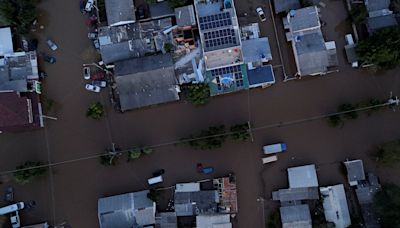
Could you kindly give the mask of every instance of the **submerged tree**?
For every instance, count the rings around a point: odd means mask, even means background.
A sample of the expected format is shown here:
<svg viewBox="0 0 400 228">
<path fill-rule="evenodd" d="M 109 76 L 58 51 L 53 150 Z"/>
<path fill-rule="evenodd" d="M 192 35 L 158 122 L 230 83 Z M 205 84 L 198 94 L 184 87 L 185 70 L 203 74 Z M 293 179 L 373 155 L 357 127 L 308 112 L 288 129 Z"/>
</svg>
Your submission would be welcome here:
<svg viewBox="0 0 400 228">
<path fill-rule="evenodd" d="M 231 133 L 231 138 L 236 141 L 239 141 L 244 142 L 249 140 L 250 138 L 249 127 L 248 123 L 243 123 L 245 124 L 241 124 L 233 125 L 230 129 Z"/>
<path fill-rule="evenodd" d="M 14 177 L 16 182 L 22 184 L 26 184 L 32 182 L 34 178 L 42 175 L 46 172 L 46 168 L 42 167 L 43 163 L 36 161 L 28 161 L 23 164 L 16 167 L 18 171 L 14 172 Z"/>
<path fill-rule="evenodd" d="M 99 120 L 104 114 L 104 109 L 103 105 L 99 102 L 95 102 L 97 103 L 93 103 L 88 109 L 86 113 L 86 116 L 92 118 L 96 120 Z"/>
</svg>

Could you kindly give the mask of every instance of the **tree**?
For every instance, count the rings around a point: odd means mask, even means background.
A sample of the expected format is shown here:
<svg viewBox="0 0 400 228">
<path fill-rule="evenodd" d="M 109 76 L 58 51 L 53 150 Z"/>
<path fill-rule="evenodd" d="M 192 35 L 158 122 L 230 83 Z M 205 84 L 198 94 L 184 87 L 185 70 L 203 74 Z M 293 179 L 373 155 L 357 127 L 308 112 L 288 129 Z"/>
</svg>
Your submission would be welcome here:
<svg viewBox="0 0 400 228">
<path fill-rule="evenodd" d="M 362 41 L 357 44 L 356 49 L 357 54 L 359 57 L 362 64 L 375 64 L 378 68 L 387 69 L 393 68 L 400 64 L 400 27 L 394 27 L 384 28 L 377 31 L 371 36 L 367 39 Z"/>
<path fill-rule="evenodd" d="M 138 148 L 135 148 L 131 149 L 128 153 L 128 157 L 129 161 L 131 159 L 136 159 L 140 157 L 141 155 L 141 150 Z"/>
<path fill-rule="evenodd" d="M 340 115 L 331 115 L 333 116 L 329 116 L 328 120 L 328 124 L 332 127 L 338 127 L 338 126 L 342 127 L 344 124 L 343 120 L 341 119 Z"/>
<path fill-rule="evenodd" d="M 343 116 L 347 119 L 357 119 L 358 117 L 358 113 L 355 111 L 351 111 L 357 108 L 358 107 L 351 104 L 347 103 L 343 104 L 338 107 L 338 112 L 348 112 L 343 114 Z"/>
<path fill-rule="evenodd" d="M 104 155 L 100 156 L 100 163 L 105 166 L 115 166 L 117 162 L 118 157 L 114 155 L 108 154 L 106 155 Z"/>
<path fill-rule="evenodd" d="M 173 50 L 173 46 L 174 48 L 173 44 L 169 43 L 165 43 L 164 46 L 164 50 L 168 53 L 172 52 Z"/>
<path fill-rule="evenodd" d="M 360 24 L 364 23 L 367 17 L 368 17 L 368 13 L 366 7 L 362 5 L 363 6 L 356 6 L 351 9 L 350 13 L 350 17 L 353 23 L 356 24 Z"/>
<path fill-rule="evenodd" d="M 0 0 L 0 16 L 8 23 L 12 25 L 17 27 L 17 31 L 22 35 L 28 34 L 32 25 L 33 21 L 37 18 L 37 11 L 36 7 L 37 1 L 35 0 Z"/>
<path fill-rule="evenodd" d="M 153 149 L 148 147 L 144 147 L 146 148 L 142 148 L 141 151 L 142 153 L 148 155 L 152 153 L 153 151 Z"/>
<path fill-rule="evenodd" d="M 378 148 L 377 155 L 377 160 L 382 163 L 387 164 L 392 164 L 400 162 L 400 140 L 396 140 L 394 141 L 388 142 L 383 144 Z"/>
<path fill-rule="evenodd" d="M 204 83 L 200 83 L 196 84 L 190 84 L 188 87 L 189 92 L 188 94 L 188 98 L 193 104 L 197 105 L 201 105 L 207 103 L 210 96 L 210 92 L 208 84 Z"/>
<path fill-rule="evenodd" d="M 400 222 L 400 187 L 392 184 L 387 184 L 389 185 L 384 185 L 380 191 L 376 193 L 374 197 L 374 201 L 373 205 L 375 210 L 378 215 L 382 220 L 382 227 L 394 228 L 399 226 Z"/>
<path fill-rule="evenodd" d="M 209 149 L 220 148 L 225 141 L 226 137 L 225 133 L 226 133 L 224 125 L 220 125 L 218 126 L 214 126 L 210 127 L 206 130 L 202 130 L 200 134 L 196 135 L 192 135 L 187 138 L 183 139 L 184 140 L 188 140 L 187 144 L 195 149 L 200 149 L 205 150 Z"/>
<path fill-rule="evenodd" d="M 249 126 L 248 123 L 243 123 L 245 124 L 239 124 L 231 126 L 230 130 L 232 134 L 231 133 L 231 138 L 236 141 L 244 142 L 249 140 L 250 136 L 249 130 Z"/>
<path fill-rule="evenodd" d="M 172 9 L 173 8 L 177 8 L 183 6 L 185 6 L 187 4 L 187 0 L 168 0 L 168 2 Z"/>
<path fill-rule="evenodd" d="M 26 161 L 25 163 L 16 167 L 18 171 L 14 172 L 14 177 L 16 182 L 20 184 L 26 184 L 32 182 L 34 178 L 42 175 L 46 172 L 46 168 L 42 167 L 43 163 L 36 161 Z"/>
<path fill-rule="evenodd" d="M 92 119 L 99 120 L 104 114 L 104 109 L 103 105 L 99 102 L 95 102 L 97 103 L 93 103 L 88 109 L 86 113 L 86 116 L 89 117 L 94 118 Z"/>
</svg>

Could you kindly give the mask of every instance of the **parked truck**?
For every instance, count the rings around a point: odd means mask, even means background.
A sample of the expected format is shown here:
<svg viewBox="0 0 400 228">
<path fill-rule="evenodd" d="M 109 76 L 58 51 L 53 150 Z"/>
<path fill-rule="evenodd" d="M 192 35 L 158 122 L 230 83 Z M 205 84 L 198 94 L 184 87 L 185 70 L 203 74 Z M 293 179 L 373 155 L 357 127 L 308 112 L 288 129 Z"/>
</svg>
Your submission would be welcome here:
<svg viewBox="0 0 400 228">
<path fill-rule="evenodd" d="M 267 145 L 263 147 L 263 150 L 264 154 L 273 154 L 282 152 L 286 151 L 286 147 L 287 148 L 285 143 L 277 143 L 275 144 Z"/>
</svg>

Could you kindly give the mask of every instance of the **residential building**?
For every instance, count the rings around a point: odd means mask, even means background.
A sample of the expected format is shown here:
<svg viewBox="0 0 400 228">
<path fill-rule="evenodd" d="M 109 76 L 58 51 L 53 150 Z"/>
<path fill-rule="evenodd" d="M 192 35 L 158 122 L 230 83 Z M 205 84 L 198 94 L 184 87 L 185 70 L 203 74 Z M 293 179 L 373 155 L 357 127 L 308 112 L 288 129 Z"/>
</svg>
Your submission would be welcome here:
<svg viewBox="0 0 400 228">
<path fill-rule="evenodd" d="M 217 178 L 213 179 L 213 185 L 216 190 L 217 188 L 217 190 L 219 197 L 219 206 L 218 211 L 221 213 L 226 213 L 235 214 L 238 212 L 237 193 L 236 179 L 235 176 L 231 175 L 232 176 Z"/>
<path fill-rule="evenodd" d="M 376 193 L 381 190 L 381 186 L 379 182 L 378 177 L 371 173 L 367 174 L 367 180 L 359 182 L 355 190 L 356 194 L 361 210 L 362 215 L 364 222 L 365 228 L 377 228 L 381 227 L 379 218 L 377 216 L 373 206 L 373 200 Z"/>
<path fill-rule="evenodd" d="M 155 227 L 158 228 L 178 228 L 177 221 L 177 216 L 175 212 L 162 212 L 157 214 L 156 215 L 156 223 Z"/>
<path fill-rule="evenodd" d="M 142 227 L 147 225 L 151 225 L 155 224 L 155 218 L 156 206 L 154 202 L 147 198 L 148 190 L 136 192 L 101 198 L 98 201 L 98 216 L 100 228 L 123 228 L 132 227 L 136 228 Z"/>
<path fill-rule="evenodd" d="M 175 14 L 174 9 L 172 9 L 168 1 L 160 1 L 162 2 L 158 2 L 151 4 L 149 4 L 149 10 L 151 19 L 159 19 L 169 17 L 173 17 Z"/>
<path fill-rule="evenodd" d="M 118 92 L 121 111 L 139 108 L 179 100 L 179 88 L 177 80 L 175 76 L 172 58 L 169 54 L 160 54 L 157 55 L 131 59 L 115 62 L 114 75 Z"/>
<path fill-rule="evenodd" d="M 274 0 L 274 5 L 275 13 L 277 14 L 285 12 L 289 12 L 291 10 L 295 10 L 301 8 L 301 5 L 299 0 Z"/>
<path fill-rule="evenodd" d="M 0 91 L 0 132 L 13 132 L 25 130 L 35 129 L 43 127 L 42 111 L 38 95 L 35 93 L 21 93 L 14 91 Z"/>
<path fill-rule="evenodd" d="M 241 90 L 249 88 L 246 67 L 243 60 L 239 27 L 233 0 L 219 0 L 213 1 L 195 0 L 195 7 L 202 46 L 203 57 L 205 62 L 205 75 L 206 81 L 209 85 L 212 96 Z"/>
<path fill-rule="evenodd" d="M 320 191 L 323 201 L 323 205 L 325 217 L 327 222 L 333 222 L 337 228 L 345 228 L 351 225 L 351 223 L 349 211 L 343 184 L 339 184 L 332 186 L 324 187 L 320 187 Z"/>
<path fill-rule="evenodd" d="M 284 19 L 284 26 L 288 31 L 286 35 L 287 40 L 292 44 L 297 70 L 296 76 L 300 77 L 307 75 L 323 75 L 328 72 L 328 68 L 337 65 L 336 46 L 330 42 L 326 43 L 321 30 L 321 24 L 319 19 L 318 8 L 314 5 L 309 7 L 303 8 L 296 10 L 291 10 Z"/>
<path fill-rule="evenodd" d="M 350 161 L 345 161 L 344 164 L 346 166 L 348 182 L 349 182 L 350 186 L 354 186 L 358 185 L 359 181 L 361 181 L 365 180 L 365 174 L 362 160 L 354 160 Z"/>
<path fill-rule="evenodd" d="M 4 54 L 9 54 L 14 52 L 13 46 L 12 35 L 10 27 L 2 27 L 4 28 L 0 28 L 0 57 L 6 55 Z"/>
<path fill-rule="evenodd" d="M 134 1 L 132 0 L 106 0 L 104 1 L 105 5 L 107 18 L 108 26 L 118 26 L 133 23 L 136 21 L 135 10 Z"/>
<path fill-rule="evenodd" d="M 196 228 L 221 228 L 232 228 L 232 224 L 230 221 L 230 215 L 228 214 L 215 214 L 211 215 L 200 215 L 196 216 Z"/>
<path fill-rule="evenodd" d="M 371 33 L 379 29 L 398 25 L 398 23 L 395 17 L 395 16 L 391 10 L 389 10 L 390 0 L 365 0 L 365 4 L 368 12 L 367 24 L 368 30 Z"/>
<path fill-rule="evenodd" d="M 176 22 L 179 27 L 194 26 L 197 24 L 193 5 L 186 5 L 188 6 L 179 7 L 174 9 L 175 13 Z"/>
<path fill-rule="evenodd" d="M 193 216 L 203 214 L 210 214 L 217 213 L 217 211 L 219 200 L 218 192 L 215 190 L 203 190 L 205 191 L 175 192 L 174 196 L 175 210 L 178 217 L 181 216 Z"/>
<path fill-rule="evenodd" d="M 301 188 L 314 187 L 318 187 L 318 181 L 315 166 L 313 163 L 312 165 L 308 165 L 296 167 L 288 168 L 289 189 L 290 188 Z"/>
<path fill-rule="evenodd" d="M 300 188 L 278 189 L 280 190 L 276 191 L 272 192 L 272 199 L 274 200 L 278 200 L 282 203 L 287 202 L 292 202 L 306 200 L 318 200 L 319 196 L 318 187 L 308 187 L 304 188 L 302 187 Z"/>
<path fill-rule="evenodd" d="M 280 214 L 282 226 L 284 228 L 311 228 L 312 226 L 311 214 L 310 213 L 309 206 L 306 204 L 300 204 L 302 205 L 297 205 L 280 207 Z"/>
</svg>

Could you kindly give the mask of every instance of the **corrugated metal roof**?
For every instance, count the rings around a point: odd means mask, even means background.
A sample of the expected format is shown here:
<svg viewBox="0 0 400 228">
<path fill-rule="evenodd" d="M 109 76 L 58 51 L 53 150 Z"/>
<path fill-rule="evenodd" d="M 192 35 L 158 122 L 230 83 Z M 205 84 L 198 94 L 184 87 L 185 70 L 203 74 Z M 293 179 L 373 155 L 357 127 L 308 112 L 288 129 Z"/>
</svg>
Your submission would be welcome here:
<svg viewBox="0 0 400 228">
<path fill-rule="evenodd" d="M 288 168 L 289 187 L 291 188 L 310 187 L 318 187 L 318 181 L 315 166 L 313 163 L 312 165 L 308 165 L 296 167 Z"/>
<path fill-rule="evenodd" d="M 280 210 L 281 219 L 282 225 L 283 228 L 310 228 L 312 227 L 312 223 L 311 218 L 309 207 L 307 204 L 301 204 L 303 205 L 298 205 L 281 207 Z"/>
<path fill-rule="evenodd" d="M 343 184 L 331 186 L 325 187 L 321 187 L 320 192 L 323 199 L 323 206 L 326 220 L 335 223 L 335 227 L 340 228 L 345 228 L 352 224 L 351 223 L 347 202 Z"/>
<path fill-rule="evenodd" d="M 12 53 L 13 51 L 13 46 L 12 35 L 10 27 L 6 27 L 4 28 L 0 28 L 0 56 L 2 56 L 5 54 Z"/>
</svg>

